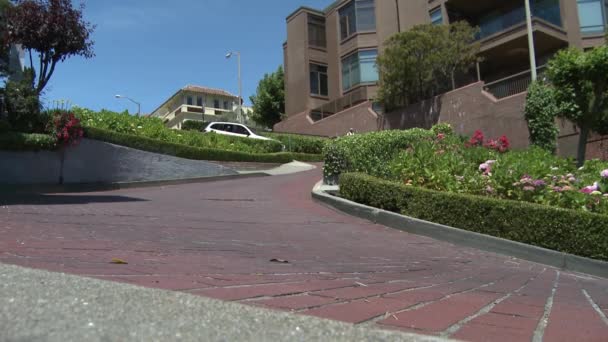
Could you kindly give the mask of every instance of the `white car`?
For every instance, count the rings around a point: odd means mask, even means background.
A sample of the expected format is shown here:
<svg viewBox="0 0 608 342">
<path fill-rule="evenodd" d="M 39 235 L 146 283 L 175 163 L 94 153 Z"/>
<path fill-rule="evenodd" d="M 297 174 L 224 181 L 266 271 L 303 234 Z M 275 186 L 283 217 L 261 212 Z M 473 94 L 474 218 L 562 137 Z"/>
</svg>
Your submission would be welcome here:
<svg viewBox="0 0 608 342">
<path fill-rule="evenodd" d="M 246 126 L 241 124 L 236 123 L 224 122 L 211 122 L 204 130 L 205 133 L 212 132 L 219 134 L 241 137 L 261 140 L 276 141 L 276 140 L 261 136 L 256 134 L 250 129 Z"/>
</svg>

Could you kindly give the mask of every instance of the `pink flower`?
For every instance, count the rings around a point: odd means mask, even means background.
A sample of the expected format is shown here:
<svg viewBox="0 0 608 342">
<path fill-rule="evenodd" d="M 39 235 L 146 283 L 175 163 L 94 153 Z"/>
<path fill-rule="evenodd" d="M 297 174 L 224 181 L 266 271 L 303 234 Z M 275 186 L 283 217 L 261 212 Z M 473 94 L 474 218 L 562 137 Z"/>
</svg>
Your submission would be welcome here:
<svg viewBox="0 0 608 342">
<path fill-rule="evenodd" d="M 440 132 L 437 136 L 437 139 L 440 140 L 444 140 L 445 138 L 445 134 L 441 133 Z"/>
<path fill-rule="evenodd" d="M 601 177 L 605 179 L 608 179 L 608 169 L 606 169 L 601 172 Z"/>
<path fill-rule="evenodd" d="M 484 163 L 480 165 L 479 168 L 480 171 L 487 171 L 490 167 L 490 165 L 486 163 Z"/>
<path fill-rule="evenodd" d="M 527 191 L 535 191 L 535 188 L 532 186 L 526 186 L 522 188 L 524 189 L 522 190 Z"/>
<path fill-rule="evenodd" d="M 590 194 L 594 192 L 599 190 L 599 185 L 596 181 L 593 186 L 588 186 L 580 190 L 580 192 L 588 194 Z"/>
</svg>

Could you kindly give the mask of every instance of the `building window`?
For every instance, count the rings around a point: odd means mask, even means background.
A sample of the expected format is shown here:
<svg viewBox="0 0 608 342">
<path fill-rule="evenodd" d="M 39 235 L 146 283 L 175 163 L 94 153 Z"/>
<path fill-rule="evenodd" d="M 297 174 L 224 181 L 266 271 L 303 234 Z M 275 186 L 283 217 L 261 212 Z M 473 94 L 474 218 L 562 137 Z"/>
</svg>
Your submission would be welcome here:
<svg viewBox="0 0 608 342">
<path fill-rule="evenodd" d="M 187 105 L 193 105 L 193 97 L 191 96 L 187 96 Z"/>
<path fill-rule="evenodd" d="M 363 83 L 372 83 L 378 81 L 378 72 L 376 66 L 377 50 L 363 50 L 365 51 L 360 51 L 347 57 L 342 60 L 342 87 L 344 91 Z"/>
<path fill-rule="evenodd" d="M 309 45 L 318 47 L 326 48 L 326 39 L 325 18 L 317 16 L 312 15 L 308 14 L 308 33 Z"/>
<path fill-rule="evenodd" d="M 439 25 L 443 24 L 443 18 L 442 9 L 443 8 L 439 7 L 430 12 L 430 16 L 431 22 L 433 25 Z"/>
<path fill-rule="evenodd" d="M 197 99 L 197 106 L 202 107 L 203 107 L 203 98 L 202 96 L 198 96 Z"/>
<path fill-rule="evenodd" d="M 581 27 L 581 31 L 584 33 L 592 33 L 604 31 L 607 20 L 606 19 L 607 6 L 605 0 L 577 0 L 578 5 L 579 19 Z"/>
<path fill-rule="evenodd" d="M 217 109 L 221 108 L 220 105 L 220 101 L 217 99 L 215 99 L 214 102 L 214 108 L 219 108 Z"/>
<path fill-rule="evenodd" d="M 346 39 L 357 32 L 364 31 L 371 31 L 375 30 L 376 26 L 375 9 L 374 0 L 354 0 L 339 10 L 340 34 L 342 40 Z"/>
<path fill-rule="evenodd" d="M 325 66 L 314 64 L 310 64 L 310 91 L 312 95 L 324 96 L 328 96 L 328 83 L 327 66 Z"/>
<path fill-rule="evenodd" d="M 224 104 L 224 108 L 225 110 L 229 110 L 229 103 L 228 101 L 224 101 L 223 104 Z"/>
</svg>

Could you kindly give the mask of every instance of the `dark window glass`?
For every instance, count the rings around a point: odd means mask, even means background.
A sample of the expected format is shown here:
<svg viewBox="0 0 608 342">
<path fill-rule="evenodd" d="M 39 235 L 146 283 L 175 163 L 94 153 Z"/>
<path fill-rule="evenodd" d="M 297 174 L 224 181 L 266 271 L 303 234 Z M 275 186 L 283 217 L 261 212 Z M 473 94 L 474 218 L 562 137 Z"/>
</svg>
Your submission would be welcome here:
<svg viewBox="0 0 608 342">
<path fill-rule="evenodd" d="M 602 0 L 577 0 L 580 24 L 582 33 L 591 33 L 604 31 L 607 20 L 606 19 L 606 3 Z"/>
<path fill-rule="evenodd" d="M 372 83 L 378 81 L 378 72 L 376 66 L 377 50 L 363 50 L 346 57 L 342 61 L 342 87 L 345 91 L 362 83 Z"/>
<path fill-rule="evenodd" d="M 356 27 L 357 31 L 368 31 L 375 30 L 376 26 L 375 11 L 374 0 L 356 0 Z"/>
<path fill-rule="evenodd" d="M 238 134 L 249 135 L 249 133 L 244 127 L 237 125 L 234 126 L 234 130 L 233 132 Z"/>
<path fill-rule="evenodd" d="M 197 97 L 197 106 L 198 106 L 202 107 L 203 105 L 203 97 L 199 97 L 201 96 Z"/>
<path fill-rule="evenodd" d="M 312 95 L 328 96 L 328 87 L 327 66 L 323 66 L 315 64 L 310 64 L 310 91 Z"/>
<path fill-rule="evenodd" d="M 214 108 L 221 108 L 220 105 L 220 101 L 216 99 L 214 101 Z"/>
<path fill-rule="evenodd" d="M 193 105 L 193 100 L 192 96 L 188 96 L 187 99 L 187 105 Z"/>
<path fill-rule="evenodd" d="M 312 15 L 308 15 L 308 37 L 310 46 L 322 47 L 326 47 L 326 38 L 325 19 L 322 17 Z"/>
<path fill-rule="evenodd" d="M 224 108 L 225 110 L 229 110 L 229 103 L 228 101 L 224 101 Z"/>
<path fill-rule="evenodd" d="M 372 31 L 376 29 L 375 7 L 374 0 L 354 0 L 339 10 L 340 36 L 342 40 L 347 38 L 359 31 Z"/>
<path fill-rule="evenodd" d="M 431 22 L 432 24 L 437 25 L 443 24 L 443 18 L 442 11 L 441 7 L 438 7 L 430 12 L 430 16 Z"/>
</svg>

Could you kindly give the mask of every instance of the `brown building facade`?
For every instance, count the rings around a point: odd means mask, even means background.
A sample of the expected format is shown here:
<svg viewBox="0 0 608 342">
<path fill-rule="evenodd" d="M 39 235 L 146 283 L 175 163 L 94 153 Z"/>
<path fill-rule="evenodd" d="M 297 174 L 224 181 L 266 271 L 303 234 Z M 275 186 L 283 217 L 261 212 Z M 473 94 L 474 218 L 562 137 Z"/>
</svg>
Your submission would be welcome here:
<svg viewBox="0 0 608 342">
<path fill-rule="evenodd" d="M 500 121 L 506 133 L 527 139 L 523 114 L 524 96 L 531 79 L 524 0 L 338 0 L 323 10 L 301 7 L 287 17 L 287 40 L 283 46 L 284 56 L 287 119 L 274 127 L 276 131 L 332 136 L 345 134 L 351 126 L 363 131 L 410 128 L 408 123 L 417 122 L 411 116 L 427 115 L 427 125 L 441 121 L 450 122 L 464 135 L 478 129 L 494 131 L 493 124 Z M 411 112 L 416 106 L 393 113 L 383 113 L 372 104 L 377 91 L 378 76 L 375 66 L 375 59 L 382 50 L 383 43 L 392 35 L 424 23 L 444 24 L 463 20 L 480 28 L 479 39 L 483 59 L 471 76 L 445 97 L 446 103 L 441 103 L 441 98 L 430 101 L 439 103 L 428 108 L 431 112 Z M 558 50 L 571 46 L 584 49 L 603 44 L 605 30 L 608 20 L 608 2 L 604 0 L 531 0 L 537 66 L 541 75 L 546 63 Z M 492 115 L 509 117 L 509 123 L 492 119 Z"/>
</svg>

